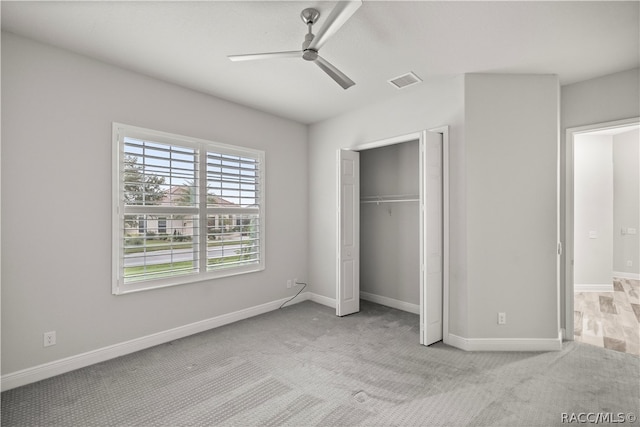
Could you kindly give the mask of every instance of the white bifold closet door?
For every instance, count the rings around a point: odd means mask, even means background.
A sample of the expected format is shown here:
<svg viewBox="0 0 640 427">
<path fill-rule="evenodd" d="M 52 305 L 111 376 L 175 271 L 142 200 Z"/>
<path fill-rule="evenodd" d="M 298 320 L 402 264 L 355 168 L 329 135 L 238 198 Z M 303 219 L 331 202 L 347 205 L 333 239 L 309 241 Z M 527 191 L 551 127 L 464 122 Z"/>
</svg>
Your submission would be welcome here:
<svg viewBox="0 0 640 427">
<path fill-rule="evenodd" d="M 359 256 L 360 190 L 359 178 L 359 152 L 347 150 L 338 150 L 338 157 L 338 264 L 336 296 L 336 314 L 340 317 L 360 311 Z"/>
<path fill-rule="evenodd" d="M 421 189 L 422 203 L 421 238 L 425 240 L 421 242 L 421 261 L 422 265 L 420 314 L 421 328 L 421 344 L 428 345 L 432 344 L 443 339 L 443 227 L 443 147 L 442 134 L 431 132 L 424 132 L 421 146 Z"/>
</svg>

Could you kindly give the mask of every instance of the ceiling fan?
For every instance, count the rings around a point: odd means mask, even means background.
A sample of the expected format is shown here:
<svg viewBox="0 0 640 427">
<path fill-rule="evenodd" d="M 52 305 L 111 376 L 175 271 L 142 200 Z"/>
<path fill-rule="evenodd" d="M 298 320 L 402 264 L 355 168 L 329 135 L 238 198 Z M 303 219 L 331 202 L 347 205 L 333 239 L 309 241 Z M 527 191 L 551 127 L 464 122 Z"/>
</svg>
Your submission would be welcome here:
<svg viewBox="0 0 640 427">
<path fill-rule="evenodd" d="M 347 89 L 355 84 L 351 79 L 330 63 L 318 54 L 319 50 L 332 35 L 336 33 L 361 5 L 361 0 L 355 1 L 339 1 L 329 15 L 323 26 L 315 36 L 312 32 L 312 27 L 317 21 L 320 15 L 319 11 L 313 8 L 306 8 L 301 13 L 301 17 L 303 21 L 308 27 L 308 32 L 302 45 L 302 50 L 252 54 L 234 55 L 229 55 L 228 58 L 232 61 L 237 61 L 301 57 L 305 60 L 313 62 L 317 65 L 340 85 L 343 89 Z"/>
</svg>

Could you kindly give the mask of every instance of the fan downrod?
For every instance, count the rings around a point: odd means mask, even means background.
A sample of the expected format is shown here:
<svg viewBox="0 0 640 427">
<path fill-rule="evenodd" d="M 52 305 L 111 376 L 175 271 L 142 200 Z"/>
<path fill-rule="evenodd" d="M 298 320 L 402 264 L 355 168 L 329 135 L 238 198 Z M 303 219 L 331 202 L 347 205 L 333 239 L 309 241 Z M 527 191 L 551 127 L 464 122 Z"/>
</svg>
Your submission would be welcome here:
<svg viewBox="0 0 640 427">
<path fill-rule="evenodd" d="M 303 21 L 308 27 L 308 32 L 305 37 L 302 47 L 303 53 L 302 58 L 308 61 L 315 61 L 318 56 L 318 52 L 314 50 L 308 48 L 312 41 L 314 37 L 312 33 L 312 27 L 314 23 L 316 23 L 320 15 L 319 11 L 313 8 L 305 8 L 301 13 L 301 17 Z"/>
</svg>

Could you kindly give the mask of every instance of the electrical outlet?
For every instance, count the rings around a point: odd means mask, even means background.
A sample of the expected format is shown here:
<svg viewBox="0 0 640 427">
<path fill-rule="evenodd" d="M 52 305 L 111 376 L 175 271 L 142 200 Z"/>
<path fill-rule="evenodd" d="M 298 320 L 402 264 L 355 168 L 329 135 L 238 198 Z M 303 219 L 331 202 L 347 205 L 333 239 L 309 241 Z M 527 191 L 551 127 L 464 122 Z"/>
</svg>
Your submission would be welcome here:
<svg viewBox="0 0 640 427">
<path fill-rule="evenodd" d="M 292 287 L 292 280 L 290 279 L 288 279 L 286 283 L 286 286 L 288 289 Z"/>
<path fill-rule="evenodd" d="M 293 280 L 293 285 L 294 287 L 298 285 L 299 283 L 298 284 L 298 280 L 299 279 L 295 278 Z"/>
<path fill-rule="evenodd" d="M 44 347 L 52 346 L 56 344 L 56 333 L 55 331 L 51 331 L 49 332 L 45 332 L 43 335 L 44 339 L 43 344 Z"/>
<path fill-rule="evenodd" d="M 503 325 L 507 324 L 506 323 L 506 313 L 502 312 L 499 312 L 498 315 L 498 324 Z"/>
<path fill-rule="evenodd" d="M 631 260 L 627 260 L 626 262 L 626 266 L 628 267 L 632 267 L 633 265 L 633 261 Z"/>
</svg>

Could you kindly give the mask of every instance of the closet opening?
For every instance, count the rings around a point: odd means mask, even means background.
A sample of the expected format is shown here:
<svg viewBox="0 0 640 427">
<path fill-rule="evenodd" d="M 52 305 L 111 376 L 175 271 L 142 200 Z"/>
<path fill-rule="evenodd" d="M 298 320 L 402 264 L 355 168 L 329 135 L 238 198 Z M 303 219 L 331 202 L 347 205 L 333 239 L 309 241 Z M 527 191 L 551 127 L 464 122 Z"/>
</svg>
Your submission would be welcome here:
<svg viewBox="0 0 640 427">
<path fill-rule="evenodd" d="M 338 267 L 336 297 L 336 314 L 342 316 L 358 312 L 361 299 L 420 315 L 420 343 L 426 345 L 442 340 L 447 334 L 448 296 L 448 251 L 448 184 L 447 127 L 438 131 L 425 131 L 359 146 L 351 150 L 338 150 Z"/>
<path fill-rule="evenodd" d="M 419 167 L 419 140 L 406 142 L 360 151 L 360 298 L 365 300 L 420 315 L 420 249 L 419 226 L 420 222 Z"/>
</svg>

